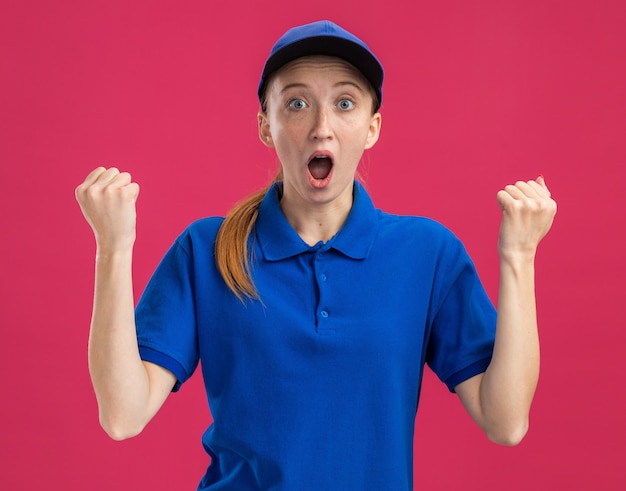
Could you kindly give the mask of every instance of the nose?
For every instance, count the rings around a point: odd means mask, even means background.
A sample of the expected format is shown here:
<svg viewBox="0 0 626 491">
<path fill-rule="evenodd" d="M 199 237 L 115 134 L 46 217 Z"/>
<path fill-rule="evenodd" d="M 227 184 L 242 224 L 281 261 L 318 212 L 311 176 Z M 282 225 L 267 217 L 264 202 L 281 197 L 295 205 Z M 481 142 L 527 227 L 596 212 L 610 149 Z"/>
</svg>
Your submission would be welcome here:
<svg viewBox="0 0 626 491">
<path fill-rule="evenodd" d="M 312 134 L 313 139 L 320 140 L 324 140 L 328 139 L 332 137 L 332 133 L 330 117 L 326 108 L 320 106 L 315 113 L 313 125 Z"/>
</svg>

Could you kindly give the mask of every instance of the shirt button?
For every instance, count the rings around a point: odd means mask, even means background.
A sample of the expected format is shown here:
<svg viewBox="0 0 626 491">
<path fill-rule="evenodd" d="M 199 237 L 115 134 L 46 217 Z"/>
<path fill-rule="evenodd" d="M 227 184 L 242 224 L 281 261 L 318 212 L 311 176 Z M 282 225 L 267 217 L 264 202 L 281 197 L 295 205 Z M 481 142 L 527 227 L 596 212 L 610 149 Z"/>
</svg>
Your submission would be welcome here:
<svg viewBox="0 0 626 491">
<path fill-rule="evenodd" d="M 321 274 L 321 279 L 322 281 L 326 281 L 327 280 L 327 276 L 325 274 Z"/>
<path fill-rule="evenodd" d="M 327 318 L 329 314 L 328 313 L 328 312 L 324 310 L 320 312 L 320 313 L 323 318 Z"/>
</svg>

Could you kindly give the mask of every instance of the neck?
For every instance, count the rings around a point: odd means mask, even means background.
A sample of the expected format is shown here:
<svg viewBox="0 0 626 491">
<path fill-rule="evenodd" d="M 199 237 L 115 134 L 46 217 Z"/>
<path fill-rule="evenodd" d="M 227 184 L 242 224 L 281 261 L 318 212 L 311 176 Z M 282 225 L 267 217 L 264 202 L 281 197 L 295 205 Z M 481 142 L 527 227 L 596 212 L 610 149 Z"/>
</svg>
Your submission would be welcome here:
<svg viewBox="0 0 626 491">
<path fill-rule="evenodd" d="M 328 203 L 318 203 L 300 202 L 289 199 L 288 195 L 283 195 L 280 204 L 287 220 L 304 242 L 312 246 L 320 242 L 326 242 L 336 235 L 343 226 L 352 207 L 352 188 L 348 192 L 344 193 L 336 199 Z"/>
</svg>

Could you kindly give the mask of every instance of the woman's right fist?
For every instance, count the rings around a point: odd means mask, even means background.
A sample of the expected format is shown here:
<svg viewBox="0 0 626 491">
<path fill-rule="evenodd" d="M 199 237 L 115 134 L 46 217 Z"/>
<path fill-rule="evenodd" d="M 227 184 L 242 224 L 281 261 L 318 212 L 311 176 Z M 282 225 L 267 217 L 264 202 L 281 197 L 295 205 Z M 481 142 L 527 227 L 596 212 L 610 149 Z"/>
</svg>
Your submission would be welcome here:
<svg viewBox="0 0 626 491">
<path fill-rule="evenodd" d="M 90 173 L 82 184 L 77 187 L 75 193 L 82 212 L 94 233 L 99 252 L 112 253 L 132 249 L 136 234 L 136 209 L 135 205 L 139 192 L 139 185 L 133 182 L 129 173 L 120 171 L 116 168 L 109 168 L 99 167 Z"/>
</svg>

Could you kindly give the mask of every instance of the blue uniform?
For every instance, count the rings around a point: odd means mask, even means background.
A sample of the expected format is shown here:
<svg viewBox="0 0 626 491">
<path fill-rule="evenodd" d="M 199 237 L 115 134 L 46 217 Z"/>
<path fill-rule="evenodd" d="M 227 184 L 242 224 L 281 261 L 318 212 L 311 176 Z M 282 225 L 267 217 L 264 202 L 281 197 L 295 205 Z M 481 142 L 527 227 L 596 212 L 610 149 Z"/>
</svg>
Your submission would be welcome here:
<svg viewBox="0 0 626 491">
<path fill-rule="evenodd" d="M 328 242 L 308 246 L 289 225 L 279 206 L 281 184 L 274 184 L 265 197 L 249 244 L 253 253 L 253 280 L 262 300 L 241 303 L 224 283 L 214 262 L 214 240 L 223 219 L 209 218 L 193 223 L 176 241 L 155 272 L 137 307 L 136 316 L 141 357 L 171 370 L 182 384 L 201 362 L 208 399 L 214 422 L 203 435 L 203 445 L 213 460 L 198 490 L 328 491 L 400 491 L 412 489 L 413 430 L 425 362 L 451 390 L 465 380 L 486 370 L 492 356 L 496 313 L 461 242 L 440 224 L 425 218 L 392 215 L 376 209 L 362 185 L 355 183 L 353 208 L 340 232 Z"/>
</svg>

